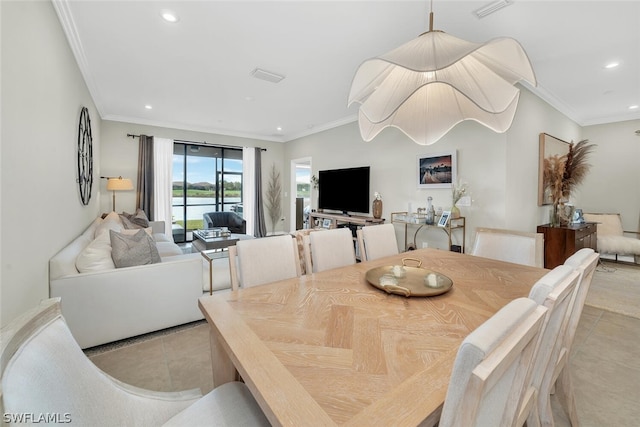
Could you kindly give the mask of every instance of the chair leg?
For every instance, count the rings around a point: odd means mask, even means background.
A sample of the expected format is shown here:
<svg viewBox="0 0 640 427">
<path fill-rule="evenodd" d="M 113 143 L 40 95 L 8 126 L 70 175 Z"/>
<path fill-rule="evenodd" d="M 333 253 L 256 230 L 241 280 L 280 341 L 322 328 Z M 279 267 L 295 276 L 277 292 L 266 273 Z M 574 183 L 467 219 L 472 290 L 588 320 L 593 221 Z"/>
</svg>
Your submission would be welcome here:
<svg viewBox="0 0 640 427">
<path fill-rule="evenodd" d="M 565 412 L 570 420 L 572 427 L 579 427 L 579 422 L 570 373 L 570 372 L 566 365 L 565 368 L 561 371 L 556 383 L 556 388 L 559 400 Z"/>
</svg>

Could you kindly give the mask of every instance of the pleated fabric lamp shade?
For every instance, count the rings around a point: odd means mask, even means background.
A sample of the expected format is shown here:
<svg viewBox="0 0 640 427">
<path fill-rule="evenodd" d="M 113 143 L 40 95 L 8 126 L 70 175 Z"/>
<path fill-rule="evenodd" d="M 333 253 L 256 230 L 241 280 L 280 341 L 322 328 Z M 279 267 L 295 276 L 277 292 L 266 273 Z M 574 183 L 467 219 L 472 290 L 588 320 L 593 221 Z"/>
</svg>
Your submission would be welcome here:
<svg viewBox="0 0 640 427">
<path fill-rule="evenodd" d="M 367 60 L 360 65 L 353 80 L 349 98 L 349 105 L 356 102 L 361 104 L 358 118 L 361 135 L 365 141 L 370 141 L 388 126 L 396 127 L 417 143 L 423 145 L 433 144 L 457 124 L 465 120 L 474 120 L 499 133 L 504 132 L 511 126 L 519 98 L 519 89 L 513 85 L 523 79 L 535 87 L 536 81 L 531 64 L 523 48 L 516 40 L 509 38 L 497 38 L 482 44 L 465 41 L 443 32 L 433 30 L 433 13 L 430 17 L 430 30 L 417 38 L 381 56 Z"/>
</svg>

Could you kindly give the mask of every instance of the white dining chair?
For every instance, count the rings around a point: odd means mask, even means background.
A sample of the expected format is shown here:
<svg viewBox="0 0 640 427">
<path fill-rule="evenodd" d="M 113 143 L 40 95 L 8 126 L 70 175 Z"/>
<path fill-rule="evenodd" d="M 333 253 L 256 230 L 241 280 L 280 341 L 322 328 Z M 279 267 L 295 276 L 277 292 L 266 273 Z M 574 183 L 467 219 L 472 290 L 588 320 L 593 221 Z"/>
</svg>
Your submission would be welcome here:
<svg viewBox="0 0 640 427">
<path fill-rule="evenodd" d="M 360 257 L 362 261 L 373 260 L 398 254 L 398 246 L 396 237 L 394 224 L 380 224 L 382 225 L 366 226 L 357 230 L 357 239 L 360 252 Z"/>
<path fill-rule="evenodd" d="M 534 394 L 528 385 L 530 380 L 530 366 L 547 309 L 528 298 L 519 298 L 510 302 L 467 336 L 460 346 L 454 364 L 440 420 L 439 427 L 463 426 L 468 427 L 501 426 L 515 426 L 524 407 L 531 407 Z"/>
<path fill-rule="evenodd" d="M 562 347 L 554 365 L 549 368 L 554 376 L 548 380 L 552 387 L 555 383 L 555 390 L 559 400 L 572 425 L 579 426 L 574 391 L 571 379 L 569 359 L 579 321 L 583 310 L 586 297 L 592 281 L 593 276 L 599 260 L 599 255 L 590 248 L 583 248 L 567 259 L 563 265 L 573 267 L 579 274 L 580 278 L 569 312 L 568 323 L 562 338 Z M 542 422 L 548 424 L 552 422 L 552 414 L 548 411 L 542 415 Z"/>
<path fill-rule="evenodd" d="M 109 376 L 94 365 L 84 354 L 70 332 L 60 310 L 60 297 L 41 301 L 39 306 L 22 315 L 3 328 L 0 335 L 1 409 L 3 416 L 16 416 L 30 414 L 55 416 L 58 422 L 84 426 L 114 425 L 167 426 L 205 425 L 220 426 L 255 425 L 270 425 L 268 421 L 246 386 L 240 382 L 232 382 L 219 386 L 203 397 L 198 389 L 178 392 L 159 392 L 146 390 L 123 383 Z"/>
<path fill-rule="evenodd" d="M 229 246 L 229 266 L 232 290 L 236 290 L 240 287 L 250 287 L 295 277 L 299 277 L 301 273 L 297 241 L 290 235 L 281 235 L 238 241 L 235 246 Z"/>
<path fill-rule="evenodd" d="M 545 319 L 540 336 L 537 350 L 532 365 L 532 373 L 531 384 L 537 395 L 534 403 L 533 410 L 527 410 L 528 417 L 527 426 L 532 427 L 540 426 L 542 417 L 546 419 L 546 414 L 551 414 L 551 404 L 550 397 L 552 385 L 553 369 L 554 363 L 549 362 L 557 360 L 563 345 L 563 337 L 567 328 L 571 305 L 581 276 L 574 268 L 564 265 L 559 265 L 536 282 L 531 289 L 529 298 L 548 309 L 548 314 Z M 519 424 L 524 423 L 523 418 Z"/>
<path fill-rule="evenodd" d="M 515 263 L 537 267 L 544 267 L 544 238 L 542 233 L 532 233 L 501 229 L 485 228 L 477 228 L 474 245 L 471 254 L 477 256 Z"/>
<path fill-rule="evenodd" d="M 323 232 L 311 233 L 307 236 L 305 236 L 304 253 L 307 275 L 310 272 L 319 272 L 354 264 L 356 263 L 354 243 L 351 230 L 347 228 L 337 228 L 328 230 Z"/>
</svg>

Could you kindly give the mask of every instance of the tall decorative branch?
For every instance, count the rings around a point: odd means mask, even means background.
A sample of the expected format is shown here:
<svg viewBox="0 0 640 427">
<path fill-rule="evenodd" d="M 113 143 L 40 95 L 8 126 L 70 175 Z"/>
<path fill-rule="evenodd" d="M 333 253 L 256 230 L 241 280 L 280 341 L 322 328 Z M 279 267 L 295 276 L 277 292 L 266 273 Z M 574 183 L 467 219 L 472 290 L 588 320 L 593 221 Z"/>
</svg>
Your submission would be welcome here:
<svg viewBox="0 0 640 427">
<path fill-rule="evenodd" d="M 569 198 L 571 194 L 582 182 L 588 173 L 591 166 L 588 162 L 588 157 L 592 153 L 596 146 L 587 140 L 582 140 L 575 144 L 571 143 L 569 146 L 569 152 L 565 155 L 555 155 L 544 159 L 543 168 L 543 182 L 552 199 L 555 218 L 566 221 L 569 218 L 556 218 L 560 215 L 559 208 L 561 203 Z"/>
<path fill-rule="evenodd" d="M 272 233 L 274 235 L 276 226 L 282 214 L 282 189 L 280 172 L 277 169 L 274 162 L 271 168 L 269 177 L 268 186 L 266 192 L 265 202 L 266 204 L 268 214 L 271 221 Z"/>
</svg>

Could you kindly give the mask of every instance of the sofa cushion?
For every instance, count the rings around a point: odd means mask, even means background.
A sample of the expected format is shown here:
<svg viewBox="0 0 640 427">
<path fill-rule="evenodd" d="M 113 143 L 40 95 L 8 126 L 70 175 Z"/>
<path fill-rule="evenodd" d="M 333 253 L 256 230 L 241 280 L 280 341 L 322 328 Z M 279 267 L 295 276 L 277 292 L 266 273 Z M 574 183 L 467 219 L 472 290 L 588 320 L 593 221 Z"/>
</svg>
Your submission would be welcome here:
<svg viewBox="0 0 640 427">
<path fill-rule="evenodd" d="M 156 247 L 159 254 L 161 258 L 169 257 L 171 256 L 182 255 L 183 253 L 181 249 L 175 243 L 167 241 L 163 241 L 157 242 L 156 240 Z"/>
<path fill-rule="evenodd" d="M 75 265 L 78 272 L 82 273 L 115 269 L 115 265 L 111 256 L 111 250 L 110 236 L 106 233 L 102 233 L 99 237 L 95 239 L 84 248 L 77 257 L 75 261 Z"/>
<path fill-rule="evenodd" d="M 157 263 L 161 261 L 155 242 L 151 236 L 141 229 L 133 235 L 125 234 L 110 230 L 111 249 L 111 256 L 116 267 L 119 268 Z"/>
<path fill-rule="evenodd" d="M 112 212 L 107 215 L 99 225 L 97 225 L 94 238 L 98 238 L 100 235 L 105 234 L 109 237 L 109 231 L 113 230 L 117 232 L 120 232 L 125 229 L 118 214 L 114 212 Z"/>
</svg>

